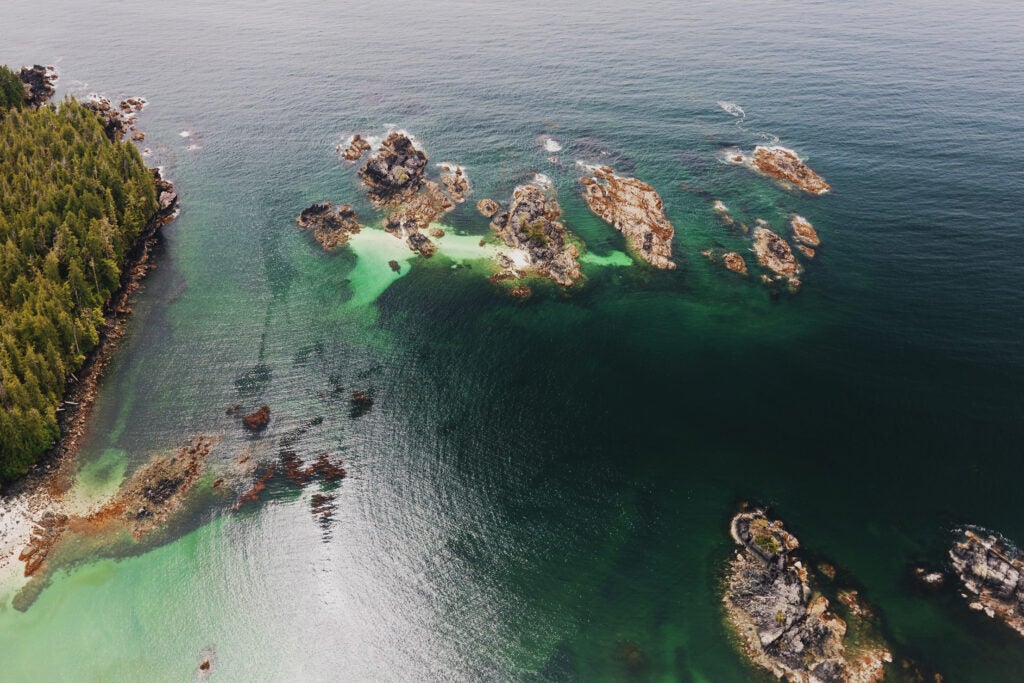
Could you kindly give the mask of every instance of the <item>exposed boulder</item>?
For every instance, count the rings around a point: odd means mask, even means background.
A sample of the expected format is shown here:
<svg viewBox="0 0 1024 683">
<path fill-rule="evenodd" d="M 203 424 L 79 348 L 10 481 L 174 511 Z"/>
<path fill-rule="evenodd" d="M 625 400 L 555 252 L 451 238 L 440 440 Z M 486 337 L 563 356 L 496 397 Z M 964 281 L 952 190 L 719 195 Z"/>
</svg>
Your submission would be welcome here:
<svg viewBox="0 0 1024 683">
<path fill-rule="evenodd" d="M 819 195 L 829 191 L 830 185 L 802 161 L 793 150 L 778 146 L 757 146 L 751 163 L 754 168 L 772 177 L 786 181 L 811 194 Z"/>
<path fill-rule="evenodd" d="M 391 132 L 384 140 L 379 151 L 368 159 L 359 174 L 368 190 L 369 199 L 378 207 L 398 204 L 409 199 L 417 192 L 424 181 L 423 175 L 429 158 L 422 150 L 418 149 L 407 135 L 397 132 Z"/>
<path fill-rule="evenodd" d="M 441 179 L 448 193 L 453 200 L 458 203 L 462 203 L 466 194 L 470 191 L 468 177 L 465 173 L 463 168 L 459 166 L 451 164 L 441 164 Z"/>
<path fill-rule="evenodd" d="M 500 211 L 500 205 L 492 199 L 485 198 L 477 201 L 477 210 L 486 218 L 490 218 Z"/>
<path fill-rule="evenodd" d="M 1024 637 L 1024 561 L 1019 550 L 1010 542 L 995 534 L 983 529 L 975 527 L 962 530 L 959 537 L 949 552 L 949 559 L 963 586 L 969 594 L 962 594 L 970 601 L 970 607 L 1002 621 Z"/>
<path fill-rule="evenodd" d="M 347 148 L 341 152 L 341 156 L 348 161 L 356 161 L 363 156 L 363 154 L 371 149 L 370 143 L 364 139 L 359 134 L 355 134 L 352 139 Z M 338 150 L 341 151 L 342 145 L 338 145 Z"/>
<path fill-rule="evenodd" d="M 733 252 L 728 252 L 723 255 L 723 261 L 727 269 L 733 272 L 738 273 L 744 276 L 748 274 L 748 269 L 745 261 L 740 254 Z"/>
<path fill-rule="evenodd" d="M 754 238 L 753 249 L 761 265 L 774 273 L 777 279 L 786 280 L 794 290 L 800 286 L 799 276 L 801 268 L 788 244 L 777 234 L 762 224 L 754 228 Z"/>
<path fill-rule="evenodd" d="M 813 225 L 805 218 L 796 214 L 792 214 L 790 221 L 790 225 L 794 234 L 795 240 L 809 247 L 818 247 L 820 244 L 820 239 Z"/>
<path fill-rule="evenodd" d="M 519 186 L 514 190 L 509 211 L 496 215 L 491 222 L 491 228 L 515 253 L 511 256 L 505 256 L 501 261 L 502 267 L 514 277 L 531 272 L 549 278 L 561 286 L 570 287 L 581 275 L 578 259 L 579 251 L 570 241 L 570 234 L 558 220 L 561 214 L 557 200 L 536 185 Z"/>
<path fill-rule="evenodd" d="M 848 621 L 838 616 L 830 606 L 829 600 L 811 585 L 807 569 L 795 555 L 799 545 L 797 539 L 785 530 L 780 521 L 772 521 L 760 510 L 737 514 L 731 522 L 731 535 L 740 548 L 727 566 L 724 598 L 727 618 L 741 640 L 745 652 L 755 664 L 792 683 L 832 682 L 869 683 L 884 680 L 886 663 L 892 661 L 891 652 L 874 629 L 871 612 L 854 591 L 845 591 L 846 600 L 839 599 L 847 611 Z"/>
<path fill-rule="evenodd" d="M 593 212 L 625 235 L 632 250 L 641 258 L 658 268 L 671 270 L 677 266 L 671 259 L 674 228 L 664 214 L 662 199 L 652 187 L 635 178 L 617 176 L 611 168 L 605 166 L 596 169 L 593 176 L 580 179 L 584 185 L 584 197 Z"/>
<path fill-rule="evenodd" d="M 311 230 L 316 241 L 325 249 L 329 250 L 346 244 L 352 235 L 357 234 L 362 228 L 353 207 L 349 204 L 343 204 L 336 207 L 330 202 L 317 202 L 301 212 L 296 219 L 297 225 L 303 230 Z"/>
</svg>

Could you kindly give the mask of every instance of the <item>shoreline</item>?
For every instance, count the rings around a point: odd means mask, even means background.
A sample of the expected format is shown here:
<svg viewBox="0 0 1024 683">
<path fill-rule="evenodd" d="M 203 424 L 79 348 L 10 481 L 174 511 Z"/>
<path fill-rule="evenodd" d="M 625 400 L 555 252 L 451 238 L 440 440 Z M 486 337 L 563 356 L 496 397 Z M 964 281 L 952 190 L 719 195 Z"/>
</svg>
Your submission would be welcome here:
<svg viewBox="0 0 1024 683">
<path fill-rule="evenodd" d="M 37 527 L 40 516 L 48 512 L 66 514 L 75 508 L 74 501 L 64 500 L 73 485 L 77 450 L 88 429 L 88 422 L 113 353 L 127 332 L 126 323 L 132 311 L 127 305 L 131 297 L 141 288 L 144 277 L 155 267 L 151 254 L 162 238 L 161 228 L 178 216 L 178 201 L 171 184 L 163 178 L 158 169 L 151 169 L 158 198 L 170 192 L 128 250 L 122 269 L 120 285 L 104 307 L 104 324 L 99 328 L 99 342 L 87 355 L 81 368 L 67 377 L 58 422 L 61 434 L 56 443 L 39 457 L 24 476 L 7 484 L 0 493 L 0 610 L 6 601 L 9 582 L 21 582 L 25 577 L 18 556 Z"/>
</svg>

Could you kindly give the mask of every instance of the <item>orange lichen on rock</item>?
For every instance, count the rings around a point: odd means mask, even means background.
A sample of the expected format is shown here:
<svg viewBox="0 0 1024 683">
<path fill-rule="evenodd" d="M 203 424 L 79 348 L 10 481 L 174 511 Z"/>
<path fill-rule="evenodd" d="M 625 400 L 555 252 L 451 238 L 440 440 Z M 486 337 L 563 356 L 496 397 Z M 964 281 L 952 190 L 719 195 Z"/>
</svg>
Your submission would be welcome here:
<svg viewBox="0 0 1024 683">
<path fill-rule="evenodd" d="M 772 177 L 786 181 L 811 194 L 820 195 L 830 190 L 830 185 L 802 161 L 793 150 L 778 146 L 757 146 L 751 163 L 754 168 Z"/>
<path fill-rule="evenodd" d="M 672 269 L 677 266 L 671 259 L 674 228 L 665 215 L 662 199 L 651 186 L 635 178 L 617 176 L 610 167 L 601 167 L 594 170 L 593 176 L 580 179 L 584 186 L 584 197 L 589 207 L 593 212 L 625 235 L 632 250 L 647 262 L 660 269 Z"/>
</svg>

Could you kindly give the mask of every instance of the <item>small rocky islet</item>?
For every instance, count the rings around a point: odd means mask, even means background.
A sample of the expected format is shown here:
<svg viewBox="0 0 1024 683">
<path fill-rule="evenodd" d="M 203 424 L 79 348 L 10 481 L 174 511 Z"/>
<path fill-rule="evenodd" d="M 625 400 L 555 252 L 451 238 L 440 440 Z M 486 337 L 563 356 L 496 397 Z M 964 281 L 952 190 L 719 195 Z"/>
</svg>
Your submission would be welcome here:
<svg viewBox="0 0 1024 683">
<path fill-rule="evenodd" d="M 792 683 L 874 683 L 885 679 L 887 665 L 893 661 L 891 649 L 881 634 L 873 611 L 860 597 L 857 590 L 830 587 L 844 610 L 842 617 L 822 592 L 823 584 L 832 584 L 836 571 L 829 565 L 823 565 L 812 576 L 812 570 L 800 557 L 798 539 L 785 529 L 781 521 L 770 519 L 762 509 L 737 513 L 731 521 L 730 533 L 738 548 L 726 567 L 723 585 L 726 620 L 735 633 L 742 650 L 754 665 Z"/>
</svg>

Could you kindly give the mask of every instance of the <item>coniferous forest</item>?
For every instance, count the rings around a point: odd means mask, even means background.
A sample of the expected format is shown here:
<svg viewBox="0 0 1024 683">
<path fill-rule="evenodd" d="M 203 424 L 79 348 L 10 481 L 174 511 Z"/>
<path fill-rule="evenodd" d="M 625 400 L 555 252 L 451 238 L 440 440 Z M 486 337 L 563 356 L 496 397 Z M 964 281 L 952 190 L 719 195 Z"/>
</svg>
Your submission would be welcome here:
<svg viewBox="0 0 1024 683">
<path fill-rule="evenodd" d="M 0 482 L 20 476 L 59 436 L 57 415 L 68 375 L 82 367 L 87 353 L 97 345 L 105 304 L 118 287 L 126 254 L 158 207 L 153 177 L 133 144 L 109 139 L 97 114 L 71 99 L 36 109 L 24 107 L 24 92 L 17 75 L 0 65 L 0 315 Z"/>
</svg>

